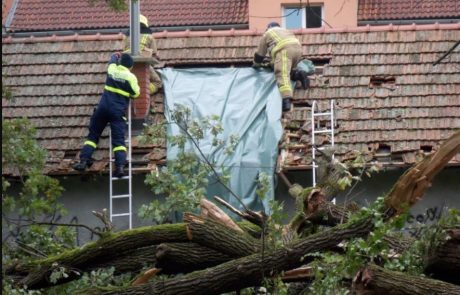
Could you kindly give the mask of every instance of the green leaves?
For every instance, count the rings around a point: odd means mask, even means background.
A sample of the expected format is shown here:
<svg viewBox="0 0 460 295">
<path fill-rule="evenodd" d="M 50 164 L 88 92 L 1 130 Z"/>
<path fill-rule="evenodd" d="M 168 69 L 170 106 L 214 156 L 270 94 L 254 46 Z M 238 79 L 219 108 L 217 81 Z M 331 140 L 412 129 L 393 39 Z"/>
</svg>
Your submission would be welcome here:
<svg viewBox="0 0 460 295">
<path fill-rule="evenodd" d="M 141 138 L 142 142 L 151 142 L 158 136 L 166 136 L 166 126 L 172 124 L 179 126 L 180 134 L 168 137 L 168 144 L 179 149 L 176 159 L 168 160 L 167 165 L 157 172 L 149 173 L 144 182 L 151 187 L 154 194 L 166 196 L 162 201 L 154 200 L 150 204 L 142 206 L 139 212 L 141 218 L 153 220 L 158 223 L 170 222 L 174 221 L 174 212 L 193 211 L 198 209 L 201 199 L 205 197 L 209 181 L 214 180 L 225 185 L 229 182 L 229 173 L 225 167 L 218 167 L 212 157 L 204 154 L 200 147 L 200 141 L 205 138 L 210 139 L 213 147 L 223 147 L 226 154 L 230 155 L 238 142 L 239 136 L 230 135 L 228 139 L 229 144 L 226 148 L 226 141 L 222 138 L 223 128 L 219 116 L 215 115 L 205 117 L 201 119 L 192 119 L 191 110 L 184 105 L 176 104 L 171 113 L 171 122 L 163 123 L 161 128 L 147 125 Z"/>
</svg>

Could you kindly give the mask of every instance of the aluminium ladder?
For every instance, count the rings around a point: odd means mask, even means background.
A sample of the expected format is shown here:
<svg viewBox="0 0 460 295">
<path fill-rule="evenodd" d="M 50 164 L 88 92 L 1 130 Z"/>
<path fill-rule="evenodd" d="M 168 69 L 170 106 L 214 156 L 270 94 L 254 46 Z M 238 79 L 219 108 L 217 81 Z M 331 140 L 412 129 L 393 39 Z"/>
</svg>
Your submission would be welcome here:
<svg viewBox="0 0 460 295">
<path fill-rule="evenodd" d="M 111 128 L 109 131 L 109 175 L 110 179 L 109 183 L 110 189 L 109 188 L 110 198 L 110 221 L 113 222 L 113 218 L 118 217 L 129 217 L 129 229 L 132 229 L 132 152 L 131 129 L 131 102 L 130 100 L 128 107 L 127 125 L 128 129 L 128 136 L 125 142 L 127 146 L 128 175 L 124 176 L 120 178 L 113 177 L 113 172 L 114 160 L 112 152 L 112 148 Z M 114 199 L 127 199 L 128 203 L 128 212 L 120 213 L 114 213 L 113 205 Z M 122 194 L 114 194 L 114 182 L 128 182 L 128 193 Z"/>
<path fill-rule="evenodd" d="M 323 112 L 319 111 L 317 101 L 313 101 L 311 111 L 311 122 L 312 134 L 311 138 L 312 154 L 312 181 L 314 187 L 317 183 L 317 170 L 318 166 L 316 162 L 316 149 L 323 150 L 328 147 L 333 148 L 335 143 L 334 138 L 334 128 L 335 124 L 334 111 L 334 100 L 330 100 L 330 107 L 329 111 Z M 330 142 L 327 144 L 317 148 L 316 137 L 317 134 L 324 134 L 330 136 Z M 322 127 L 320 123 L 326 119 L 330 121 L 330 127 Z M 334 154 L 332 154 L 332 159 L 334 159 Z"/>
</svg>

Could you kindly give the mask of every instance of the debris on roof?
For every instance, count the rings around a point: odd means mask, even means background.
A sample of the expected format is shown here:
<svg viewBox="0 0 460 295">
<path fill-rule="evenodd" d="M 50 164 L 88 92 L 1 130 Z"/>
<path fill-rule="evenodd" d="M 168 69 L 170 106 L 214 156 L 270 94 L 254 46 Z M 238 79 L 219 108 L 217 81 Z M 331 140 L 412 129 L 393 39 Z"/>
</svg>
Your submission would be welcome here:
<svg viewBox="0 0 460 295">
<path fill-rule="evenodd" d="M 427 146 L 434 152 L 439 143 L 460 128 L 460 73 L 459 69 L 460 53 L 458 48 L 439 64 L 433 66 L 434 62 L 460 39 L 460 24 L 437 25 L 391 26 L 372 28 L 298 30 L 297 35 L 302 44 L 304 56 L 311 59 L 319 58 L 330 59 L 324 67 L 322 76 L 312 76 L 310 90 L 296 89 L 294 96 L 294 113 L 285 133 L 288 161 L 283 164 L 285 169 L 307 169 L 311 168 L 310 148 L 310 112 L 304 103 L 318 100 L 320 108 L 326 107 L 330 99 L 335 99 L 337 109 L 335 141 L 339 158 L 350 150 L 377 152 L 380 147 L 386 147 L 386 152 L 374 158 L 387 165 L 404 166 L 415 162 L 417 155 L 427 153 Z M 71 169 L 68 163 L 75 159 L 86 134 L 90 115 L 100 96 L 105 75 L 107 61 L 111 53 L 122 48 L 122 35 L 75 35 L 66 37 L 3 38 L 2 52 L 4 64 L 2 71 L 4 85 L 12 87 L 15 99 L 11 101 L 1 100 L 5 119 L 26 116 L 37 126 L 39 143 L 49 151 L 47 170 L 51 174 L 70 174 Z M 205 65 L 238 66 L 249 65 L 262 32 L 249 31 L 156 33 L 161 61 L 167 66 L 201 66 Z M 134 168 L 145 170 L 165 161 L 164 146 L 134 146 Z M 395 77 L 394 88 L 384 93 L 368 86 L 373 77 Z M 152 110 L 147 122 L 158 122 L 162 117 L 162 93 L 151 99 Z M 108 156 L 106 136 L 94 156 L 103 163 Z M 460 154 L 450 164 L 460 164 Z M 106 167 L 95 165 L 94 171 Z"/>
</svg>

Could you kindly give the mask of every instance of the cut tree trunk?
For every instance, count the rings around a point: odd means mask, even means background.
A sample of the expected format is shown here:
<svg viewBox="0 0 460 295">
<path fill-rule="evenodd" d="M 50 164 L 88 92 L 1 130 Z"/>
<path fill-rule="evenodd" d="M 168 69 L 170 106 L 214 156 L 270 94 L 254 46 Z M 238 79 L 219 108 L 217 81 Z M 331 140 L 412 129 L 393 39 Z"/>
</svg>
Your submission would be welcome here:
<svg viewBox="0 0 460 295">
<path fill-rule="evenodd" d="M 460 287 L 449 283 L 428 278 L 410 275 L 404 273 L 387 270 L 374 264 L 370 264 L 357 273 L 353 281 L 352 290 L 358 295 L 384 295 L 388 294 L 397 295 L 430 295 L 435 294 L 456 295 L 460 294 Z"/>
<path fill-rule="evenodd" d="M 460 285 L 460 228 L 455 228 L 447 230 L 447 239 L 431 252 L 426 262 L 425 273 L 431 277 L 458 285 Z"/>
<path fill-rule="evenodd" d="M 158 246 L 156 254 L 157 262 L 156 267 L 161 268 L 163 274 L 170 274 L 185 273 L 210 267 L 232 260 L 234 257 L 222 253 L 206 247 L 202 246 L 199 244 L 188 242 L 190 243 L 163 243 Z"/>
<path fill-rule="evenodd" d="M 262 254 L 255 254 L 230 261 L 212 268 L 194 272 L 183 276 L 157 282 L 149 283 L 140 286 L 132 287 L 119 288 L 115 290 L 101 293 L 108 295 L 117 294 L 124 295 L 151 294 L 158 294 L 167 295 L 171 294 L 192 295 L 197 295 L 201 294 L 205 295 L 218 294 L 261 284 L 264 278 L 273 276 L 283 271 L 290 270 L 299 266 L 305 263 L 310 259 L 306 257 L 307 254 L 332 248 L 342 241 L 354 237 L 366 235 L 373 227 L 371 220 L 362 220 L 362 221 L 333 228 L 323 232 L 312 235 L 307 238 L 298 241 L 286 247 L 273 251 Z"/>
</svg>

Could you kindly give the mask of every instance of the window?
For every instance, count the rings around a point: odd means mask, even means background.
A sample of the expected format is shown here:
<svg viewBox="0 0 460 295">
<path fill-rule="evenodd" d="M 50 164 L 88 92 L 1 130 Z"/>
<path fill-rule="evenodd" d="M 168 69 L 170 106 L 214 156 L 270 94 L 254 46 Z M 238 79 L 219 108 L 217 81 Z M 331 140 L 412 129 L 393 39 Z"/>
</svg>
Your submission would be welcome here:
<svg viewBox="0 0 460 295">
<path fill-rule="evenodd" d="M 283 16 L 284 14 L 283 23 L 284 27 L 288 29 L 309 28 L 313 28 L 322 27 L 323 5 L 314 5 L 316 6 L 309 5 L 311 6 L 302 7 L 288 6 L 283 8 Z"/>
</svg>

